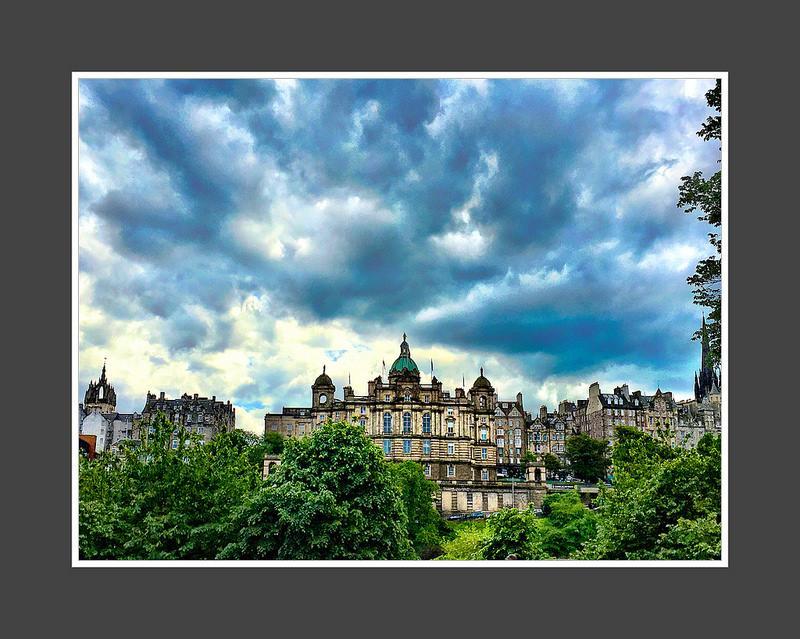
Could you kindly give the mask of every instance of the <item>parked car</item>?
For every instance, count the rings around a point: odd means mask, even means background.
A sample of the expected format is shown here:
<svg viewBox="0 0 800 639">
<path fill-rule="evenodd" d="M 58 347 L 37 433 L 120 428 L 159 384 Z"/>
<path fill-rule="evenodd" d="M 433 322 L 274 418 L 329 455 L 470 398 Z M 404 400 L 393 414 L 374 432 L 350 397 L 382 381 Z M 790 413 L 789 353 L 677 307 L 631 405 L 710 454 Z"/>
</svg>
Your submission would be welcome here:
<svg viewBox="0 0 800 639">
<path fill-rule="evenodd" d="M 462 520 L 467 518 L 467 515 L 463 514 L 454 514 L 447 517 L 448 520 Z"/>
<path fill-rule="evenodd" d="M 466 516 L 471 519 L 485 518 L 485 515 L 483 511 L 475 511 L 471 513 Z"/>
</svg>

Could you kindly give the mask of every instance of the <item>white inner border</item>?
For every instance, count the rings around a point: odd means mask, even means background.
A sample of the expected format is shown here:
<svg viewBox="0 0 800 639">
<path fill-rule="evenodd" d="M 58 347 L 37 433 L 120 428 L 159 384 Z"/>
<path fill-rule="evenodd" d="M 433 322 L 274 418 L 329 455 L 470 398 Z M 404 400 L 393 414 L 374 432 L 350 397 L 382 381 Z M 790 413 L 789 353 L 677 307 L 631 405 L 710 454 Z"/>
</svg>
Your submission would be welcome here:
<svg viewBox="0 0 800 639">
<path fill-rule="evenodd" d="M 194 560 L 79 560 L 78 544 L 78 459 L 72 446 L 68 450 L 72 471 L 72 567 L 394 567 L 414 568 L 489 567 L 521 568 L 532 567 L 729 567 L 728 545 L 729 537 L 728 514 L 728 323 L 729 319 L 727 282 L 728 268 L 728 72 L 406 72 L 99 72 L 77 72 L 72 73 L 72 318 L 72 380 L 68 414 L 72 415 L 72 443 L 78 439 L 79 429 L 75 400 L 79 395 L 79 315 L 78 226 L 79 166 L 79 80 L 92 78 L 121 79 L 159 78 L 232 79 L 361 79 L 373 78 L 394 79 L 689 79 L 722 79 L 722 138 L 721 142 L 722 198 L 722 363 L 722 560 L 637 561 L 633 560 L 605 561 L 557 560 L 493 561 L 449 561 L 347 560 L 314 561 Z"/>
</svg>

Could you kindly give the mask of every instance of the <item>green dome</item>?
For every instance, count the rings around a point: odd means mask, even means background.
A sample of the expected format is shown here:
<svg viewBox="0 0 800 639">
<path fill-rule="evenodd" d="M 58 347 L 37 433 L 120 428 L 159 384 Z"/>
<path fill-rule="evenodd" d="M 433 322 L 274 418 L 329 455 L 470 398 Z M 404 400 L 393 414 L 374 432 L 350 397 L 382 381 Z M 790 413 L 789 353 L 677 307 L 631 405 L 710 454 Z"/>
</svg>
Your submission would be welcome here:
<svg viewBox="0 0 800 639">
<path fill-rule="evenodd" d="M 400 373 L 405 369 L 418 375 L 419 375 L 419 370 L 413 359 L 411 358 L 409 345 L 406 340 L 406 335 L 404 332 L 400 348 L 400 356 L 395 360 L 390 369 L 389 373 Z"/>
<path fill-rule="evenodd" d="M 410 371 L 415 372 L 420 372 L 416 364 L 413 359 L 409 356 L 399 356 L 394 362 L 391 367 L 390 372 L 394 371 L 398 372 L 402 372 L 404 368 Z"/>
</svg>

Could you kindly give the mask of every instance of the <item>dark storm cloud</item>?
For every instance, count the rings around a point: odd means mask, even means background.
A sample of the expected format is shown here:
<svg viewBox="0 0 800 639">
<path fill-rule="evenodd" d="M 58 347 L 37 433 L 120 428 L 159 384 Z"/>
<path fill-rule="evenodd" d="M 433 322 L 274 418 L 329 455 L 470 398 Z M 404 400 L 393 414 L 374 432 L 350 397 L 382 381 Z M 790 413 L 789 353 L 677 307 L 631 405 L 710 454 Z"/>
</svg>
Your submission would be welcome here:
<svg viewBox="0 0 800 639">
<path fill-rule="evenodd" d="M 631 196 L 645 181 L 680 162 L 686 135 L 678 115 L 699 126 L 706 115 L 701 99 L 682 100 L 677 83 L 664 104 L 648 100 L 641 81 L 572 83 L 493 81 L 481 88 L 452 81 L 307 80 L 285 89 L 268 80 L 93 81 L 81 82 L 87 101 L 81 112 L 81 141 L 99 153 L 115 137 L 142 154 L 141 173 L 164 177 L 168 193 L 138 187 L 136 176 L 126 175 L 125 184 L 112 184 L 81 208 L 99 219 L 108 246 L 140 268 L 130 273 L 107 273 L 94 255 L 81 255 L 81 269 L 99 280 L 92 299 L 115 318 L 150 316 L 163 318 L 162 342 L 173 352 L 222 350 L 234 342 L 233 330 L 223 313 L 249 295 L 269 294 L 276 302 L 272 315 L 291 315 L 305 322 L 344 318 L 359 332 L 403 324 L 430 341 L 489 351 L 554 354 L 553 373 L 565 373 L 616 359 L 667 367 L 685 359 L 692 323 L 684 272 L 623 271 L 615 258 L 626 251 L 634 262 L 670 239 L 702 244 L 706 230 L 675 209 L 677 183 L 667 195 Z M 276 185 L 272 166 L 282 172 L 291 194 L 304 201 L 355 195 L 377 201 L 392 217 L 386 224 L 334 212 L 313 238 L 311 260 L 298 259 L 290 243 L 279 260 L 242 246 L 227 230 L 231 221 L 245 214 L 268 229 L 274 215 Z M 463 298 L 475 285 L 501 283 L 506 274 L 561 269 L 568 264 L 569 276 L 559 286 L 531 293 L 516 279 L 504 299 L 484 299 L 432 322 L 415 319 L 421 310 Z M 471 245 L 461 254 L 443 249 L 444 233 L 478 230 L 490 240 L 486 253 Z M 717 154 L 712 144 L 698 141 L 693 150 L 705 170 L 714 170 Z M 598 257 L 589 251 L 593 243 L 619 239 L 613 254 Z M 335 265 L 322 269 L 312 258 L 335 250 Z M 650 144 L 666 149 L 653 158 L 636 151 Z M 451 214 L 468 205 L 470 221 L 462 223 Z M 213 320 L 186 309 L 192 305 L 203 307 Z M 96 193 L 81 182 L 81 197 Z M 87 339 L 101 341 L 102 333 L 89 331 Z M 620 219 L 617 208 L 627 201 L 627 212 Z M 259 389 L 241 388 L 243 398 Z"/>
</svg>

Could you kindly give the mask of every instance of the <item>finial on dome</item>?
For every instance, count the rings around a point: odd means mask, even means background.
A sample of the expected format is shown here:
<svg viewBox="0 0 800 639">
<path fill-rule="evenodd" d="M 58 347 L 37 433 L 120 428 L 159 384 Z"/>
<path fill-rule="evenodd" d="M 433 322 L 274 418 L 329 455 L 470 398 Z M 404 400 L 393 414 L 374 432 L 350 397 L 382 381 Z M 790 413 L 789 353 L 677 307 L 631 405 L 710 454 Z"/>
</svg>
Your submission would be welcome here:
<svg viewBox="0 0 800 639">
<path fill-rule="evenodd" d="M 484 372 L 484 370 L 482 366 L 480 369 L 480 375 L 483 376 Z"/>
<path fill-rule="evenodd" d="M 406 341 L 407 340 L 407 336 L 405 332 L 403 334 L 403 341 Z"/>
<path fill-rule="evenodd" d="M 323 374 L 325 374 L 326 370 L 326 366 L 324 363 L 323 368 Z"/>
</svg>

